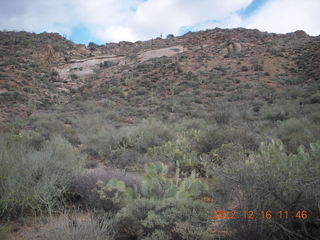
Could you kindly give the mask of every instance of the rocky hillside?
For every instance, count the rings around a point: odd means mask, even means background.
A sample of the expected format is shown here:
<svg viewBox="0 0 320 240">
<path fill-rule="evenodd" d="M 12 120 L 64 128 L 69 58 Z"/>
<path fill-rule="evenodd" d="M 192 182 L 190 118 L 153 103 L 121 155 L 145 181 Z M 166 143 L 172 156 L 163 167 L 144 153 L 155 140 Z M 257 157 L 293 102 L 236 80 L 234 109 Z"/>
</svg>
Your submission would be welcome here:
<svg viewBox="0 0 320 240">
<path fill-rule="evenodd" d="M 158 38 L 147 41 L 110 43 L 102 46 L 91 44 L 87 47 L 83 45 L 77 45 L 56 34 L 35 34 L 24 32 L 0 32 L 0 119 L 4 120 L 19 116 L 25 117 L 32 114 L 35 109 L 44 110 L 54 105 L 69 103 L 75 100 L 90 99 L 101 101 L 108 100 L 115 108 L 134 107 L 147 115 L 156 112 L 173 114 L 177 117 L 191 114 L 193 109 L 204 109 L 218 100 L 233 102 L 249 101 L 255 98 L 254 94 L 266 94 L 262 87 L 271 94 L 275 91 L 284 91 L 288 85 L 303 85 L 320 79 L 320 37 L 309 37 L 303 30 L 283 35 L 239 28 L 229 30 L 217 29 L 188 33 L 180 37 L 169 36 L 165 39 Z M 137 115 L 141 115 L 138 110 Z"/>
</svg>

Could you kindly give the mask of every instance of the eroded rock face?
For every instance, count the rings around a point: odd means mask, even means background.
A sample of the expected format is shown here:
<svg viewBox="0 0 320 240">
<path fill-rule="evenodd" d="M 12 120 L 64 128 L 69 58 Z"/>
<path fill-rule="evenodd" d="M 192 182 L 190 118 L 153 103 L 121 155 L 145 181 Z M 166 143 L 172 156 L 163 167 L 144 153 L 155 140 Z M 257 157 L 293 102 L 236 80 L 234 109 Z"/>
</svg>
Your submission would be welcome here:
<svg viewBox="0 0 320 240">
<path fill-rule="evenodd" d="M 242 51 L 242 47 L 240 43 L 234 43 L 233 46 L 234 44 L 234 49 L 236 53 L 240 53 Z"/>
<path fill-rule="evenodd" d="M 168 48 L 164 48 L 153 50 L 147 51 L 140 54 L 139 54 L 138 58 L 139 58 L 141 62 L 146 61 L 153 58 L 162 57 L 164 56 L 169 57 L 176 55 L 179 53 L 185 52 L 183 46 L 179 45 L 177 46 L 170 47 Z"/>
<path fill-rule="evenodd" d="M 238 54 L 241 53 L 242 49 L 242 47 L 240 43 L 236 42 L 233 42 L 229 44 L 228 49 L 228 54 L 230 55 L 234 54 Z"/>
<path fill-rule="evenodd" d="M 102 89 L 106 89 L 114 84 L 123 89 L 127 87 L 124 99 L 121 94 L 115 97 L 121 102 L 127 101 L 141 81 L 153 81 L 158 84 L 159 79 L 161 83 L 168 80 L 179 83 L 184 81 L 182 73 L 192 73 L 187 78 L 201 79 L 211 73 L 220 74 L 226 78 L 236 74 L 246 82 L 250 75 L 254 77 L 257 73 L 252 66 L 254 62 L 259 63 L 254 59 L 264 59 L 263 66 L 257 66 L 268 74 L 260 77 L 269 84 L 277 85 L 275 76 L 295 74 L 290 68 L 311 79 L 319 79 L 320 45 L 320 37 L 311 37 L 302 31 L 286 34 L 275 34 L 245 29 L 217 29 L 195 32 L 191 32 L 179 37 L 170 37 L 166 39 L 153 39 L 146 41 L 110 43 L 103 46 L 97 46 L 91 52 L 85 45 L 75 44 L 57 34 L 34 34 L 23 32 L 0 32 L 0 49 L 5 53 L 1 61 L 8 64 L 1 67 L 0 72 L 0 84 L 8 87 L 0 90 L 0 92 L 16 92 L 23 96 L 14 109 L 15 113 L 22 113 L 27 105 L 22 101 L 27 95 L 37 102 L 52 104 L 59 98 L 59 104 L 66 102 L 74 96 L 82 96 L 83 93 L 96 95 Z M 8 101 L 4 106 L 0 106 L 0 115 L 6 111 L 11 112 L 12 104 Z M 31 94 L 26 91 L 37 89 Z M 245 77 L 242 69 L 247 69 Z M 225 70 L 226 66 L 230 67 L 230 71 Z M 164 91 L 163 96 L 167 95 Z"/>
</svg>

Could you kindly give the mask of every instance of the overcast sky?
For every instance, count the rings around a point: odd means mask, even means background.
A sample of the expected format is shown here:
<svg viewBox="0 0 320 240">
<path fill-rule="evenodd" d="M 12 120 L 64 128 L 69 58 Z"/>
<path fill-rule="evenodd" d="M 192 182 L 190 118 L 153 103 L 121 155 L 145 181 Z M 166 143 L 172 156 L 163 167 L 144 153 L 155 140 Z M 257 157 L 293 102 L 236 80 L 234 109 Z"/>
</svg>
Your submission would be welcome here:
<svg viewBox="0 0 320 240">
<path fill-rule="evenodd" d="M 320 35 L 320 0 L 0 0 L 0 30 L 12 30 L 19 31 L 23 30 L 37 33 L 46 32 L 57 32 L 78 43 L 87 43 L 93 41 L 97 43 L 116 42 L 124 40 L 130 41 L 145 40 L 158 37 L 161 33 L 164 37 L 168 34 L 180 35 L 190 31 L 204 30 L 217 27 L 224 28 L 232 28 L 237 27 L 254 28 L 264 31 L 279 33 L 284 33 L 302 30 L 313 36 Z"/>
</svg>

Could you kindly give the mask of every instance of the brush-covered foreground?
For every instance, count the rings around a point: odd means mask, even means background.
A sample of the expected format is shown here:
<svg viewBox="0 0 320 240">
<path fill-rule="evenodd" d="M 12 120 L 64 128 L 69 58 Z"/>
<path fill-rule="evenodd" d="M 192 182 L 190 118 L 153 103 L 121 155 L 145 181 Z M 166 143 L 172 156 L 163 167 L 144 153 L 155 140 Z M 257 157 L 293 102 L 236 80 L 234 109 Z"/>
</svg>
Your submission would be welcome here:
<svg viewBox="0 0 320 240">
<path fill-rule="evenodd" d="M 88 128 L 74 132 L 72 138 L 64 131 L 64 136 L 50 135 L 31 130 L 12 129 L 1 135 L 0 170 L 0 206 L 2 223 L 1 232 L 3 239 L 7 231 L 4 226 L 8 221 L 31 215 L 42 216 L 48 214 L 59 218 L 59 214 L 70 210 L 70 206 L 77 206 L 77 209 L 86 209 L 91 213 L 90 222 L 67 222 L 56 225 L 55 220 L 51 218 L 53 230 L 40 239 L 58 239 L 61 234 L 72 239 L 242 239 L 268 239 L 271 235 L 276 239 L 316 239 L 319 233 L 319 197 L 320 155 L 319 128 L 315 122 L 307 119 L 296 118 L 277 122 L 273 128 L 266 128 L 275 132 L 274 138 L 257 134 L 248 123 L 240 125 L 211 123 L 202 119 L 185 120 L 175 124 L 153 119 L 145 120 L 136 125 L 124 126 L 116 128 L 111 125 L 89 125 L 100 129 L 97 133 Z M 215 212 L 220 210 L 241 212 L 246 211 L 271 211 L 273 215 L 270 219 L 228 219 L 222 216 L 218 219 L 212 219 Z M 287 211 L 291 214 L 303 210 L 307 212 L 307 217 L 297 218 L 290 216 L 285 219 L 279 217 L 278 213 Z M 81 142 L 71 144 L 73 138 L 77 138 Z M 102 162 L 109 168 L 104 168 Z M 108 229 L 104 229 L 107 223 Z"/>
</svg>

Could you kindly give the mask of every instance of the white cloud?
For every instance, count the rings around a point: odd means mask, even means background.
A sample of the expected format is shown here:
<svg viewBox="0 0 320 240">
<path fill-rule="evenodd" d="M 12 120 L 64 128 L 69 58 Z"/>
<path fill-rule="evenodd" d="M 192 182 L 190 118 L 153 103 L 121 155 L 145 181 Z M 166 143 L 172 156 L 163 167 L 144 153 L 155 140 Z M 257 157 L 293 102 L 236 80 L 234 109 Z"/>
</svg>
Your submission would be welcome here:
<svg viewBox="0 0 320 240">
<path fill-rule="evenodd" d="M 4 3 L 10 13 L 8 17 L 0 12 L 0 28 L 10 30 L 24 30 L 37 32 L 48 31 L 56 31 L 63 33 L 70 34 L 73 27 L 77 26 L 81 26 L 89 28 L 94 36 L 99 39 L 104 41 L 137 40 L 143 40 L 154 37 L 171 33 L 178 34 L 181 27 L 189 26 L 197 24 L 213 19 L 222 19 L 231 15 L 236 11 L 247 6 L 253 0 L 227 0 L 223 1 L 215 0 L 150 0 L 146 1 L 142 0 L 59 0 L 52 1 L 31 0 L 12 0 L 9 2 Z"/>
<path fill-rule="evenodd" d="M 23 30 L 33 32 L 44 32 L 42 31 L 52 32 L 69 33 L 71 32 L 71 28 L 75 23 L 75 17 L 73 13 L 69 10 L 72 5 L 69 4 L 64 0 L 46 1 L 36 0 L 14 0 L 7 2 L 3 3 L 5 14 L 0 10 L 0 30 L 16 30 L 18 31 Z"/>
<path fill-rule="evenodd" d="M 107 29 L 103 30 L 97 30 L 95 33 L 98 39 L 106 39 L 111 42 L 115 42 L 123 40 L 130 41 L 135 41 L 140 38 L 135 34 L 133 30 L 127 27 L 123 27 L 120 26 L 116 27 L 108 27 Z"/>
<path fill-rule="evenodd" d="M 319 0 L 269 0 L 265 5 L 246 21 L 245 26 L 248 28 L 256 28 L 260 30 L 278 33 L 283 33 L 292 32 L 298 30 L 303 30 L 311 35 L 320 35 L 320 22 L 319 18 L 320 2 Z"/>
<path fill-rule="evenodd" d="M 23 30 L 36 32 L 51 31 L 69 35 L 74 27 L 87 27 L 96 39 L 109 42 L 113 41 L 130 40 L 128 41 L 144 40 L 171 33 L 177 35 L 182 27 L 191 27 L 195 30 L 218 27 L 227 28 L 241 26 L 251 28 L 256 28 L 273 32 L 288 32 L 301 29 L 312 35 L 320 35 L 320 28 L 317 13 L 320 8 L 320 0 L 270 0 L 252 16 L 245 20 L 238 15 L 237 11 L 247 7 L 253 0 L 153 0 L 57 0 L 53 1 L 33 0 L 12 0 L 3 2 L 0 11 L 0 30 Z"/>
<path fill-rule="evenodd" d="M 135 13 L 131 17 L 130 21 L 126 22 L 128 27 L 134 30 L 134 31 L 140 39 L 152 38 L 161 34 L 165 35 L 170 33 L 177 34 L 182 27 L 196 25 L 213 19 L 218 20 L 223 19 L 232 15 L 234 11 L 244 8 L 250 4 L 252 0 L 231 0 L 227 1 L 209 0 L 199 0 L 195 2 L 194 0 L 149 0 L 140 5 Z"/>
</svg>

